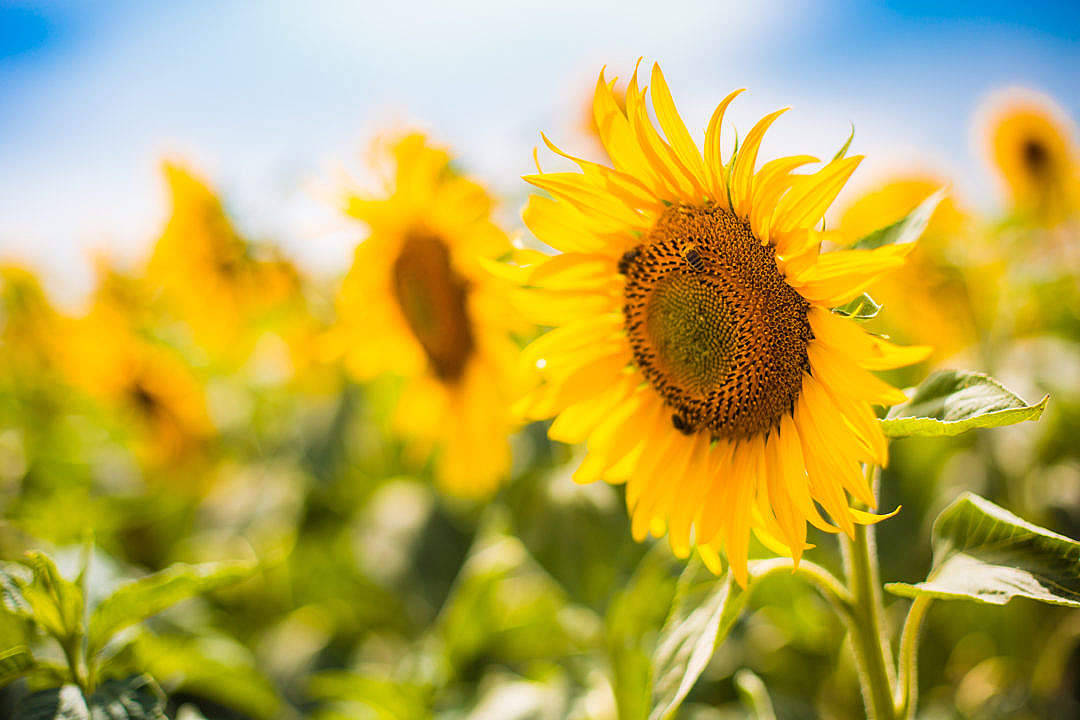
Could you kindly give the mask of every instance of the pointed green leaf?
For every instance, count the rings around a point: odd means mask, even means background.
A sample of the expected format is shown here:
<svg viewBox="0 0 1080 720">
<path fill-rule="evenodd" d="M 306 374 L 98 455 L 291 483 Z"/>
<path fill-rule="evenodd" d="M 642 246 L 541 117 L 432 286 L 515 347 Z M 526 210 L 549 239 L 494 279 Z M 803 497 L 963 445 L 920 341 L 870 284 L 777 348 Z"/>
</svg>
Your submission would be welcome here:
<svg viewBox="0 0 1080 720">
<path fill-rule="evenodd" d="M 937 191 L 928 197 L 905 217 L 890 225 L 872 232 L 852 245 L 852 249 L 874 249 L 888 245 L 912 243 L 916 241 L 925 230 L 935 210 L 946 194 L 943 189 Z"/>
<path fill-rule="evenodd" d="M 661 631 L 658 646 L 653 660 L 654 676 L 653 699 L 650 720 L 664 720 L 673 716 L 711 659 L 716 649 L 723 641 L 741 612 L 749 596 L 736 585 L 729 572 L 719 578 L 714 575 L 695 557 L 680 577 L 675 600 L 669 617 Z"/>
<path fill-rule="evenodd" d="M 0 653 L 0 688 L 31 670 L 34 665 L 34 659 L 29 649 L 24 646 L 17 646 Z"/>
<path fill-rule="evenodd" d="M 53 560 L 47 554 L 37 551 L 28 551 L 21 563 L 33 570 L 33 581 L 22 586 L 22 596 L 32 609 L 34 620 L 57 639 L 63 641 L 81 634 L 83 630 L 83 618 L 84 606 L 83 595 L 78 586 L 62 577 Z"/>
<path fill-rule="evenodd" d="M 834 313 L 857 320 L 868 320 L 877 316 L 881 309 L 881 305 L 877 303 L 868 294 L 863 293 L 842 306 L 831 309 Z"/>
<path fill-rule="evenodd" d="M 91 657 L 106 644 L 111 637 L 121 630 L 144 620 L 184 600 L 235 583 L 248 577 L 255 571 L 251 563 L 208 563 L 201 565 L 176 564 L 157 573 L 144 577 L 121 586 L 95 609 L 90 618 L 88 636 L 88 653 Z"/>
<path fill-rule="evenodd" d="M 1049 400 L 1047 395 L 1038 404 L 1030 405 L 992 378 L 982 373 L 957 370 L 944 370 L 933 373 L 917 388 L 909 401 L 892 409 L 881 423 L 885 435 L 891 437 L 932 437 L 957 435 L 972 429 L 1003 426 L 1039 419 Z"/>
<path fill-rule="evenodd" d="M 1027 522 L 978 495 L 965 493 L 945 509 L 936 519 L 933 530 L 934 564 L 927 581 L 918 584 L 894 583 L 885 586 L 891 593 L 908 597 L 923 595 L 947 599 L 969 599 L 984 603 L 1000 605 L 1015 597 L 1022 597 L 1056 605 L 1080 607 L 1080 543 Z"/>
</svg>

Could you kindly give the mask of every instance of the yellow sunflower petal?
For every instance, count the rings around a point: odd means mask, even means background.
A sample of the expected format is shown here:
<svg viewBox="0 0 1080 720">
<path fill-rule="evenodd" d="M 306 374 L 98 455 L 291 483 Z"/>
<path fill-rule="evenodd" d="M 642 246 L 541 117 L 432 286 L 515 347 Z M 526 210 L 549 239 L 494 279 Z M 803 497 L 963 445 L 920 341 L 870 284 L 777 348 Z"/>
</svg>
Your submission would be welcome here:
<svg viewBox="0 0 1080 720">
<path fill-rule="evenodd" d="M 703 190 L 706 186 L 706 178 L 701 153 L 691 137 L 676 108 L 668 86 L 658 63 L 654 63 L 652 70 L 651 80 L 653 102 L 657 118 L 672 148 L 679 159 L 695 179 L 699 188 Z"/>
<path fill-rule="evenodd" d="M 917 363 L 929 356 L 932 348 L 924 346 L 897 346 L 879 337 L 865 332 L 855 321 L 847 319 L 820 307 L 812 307 L 808 315 L 815 337 L 821 342 L 837 351 L 849 354 L 860 367 L 871 370 L 887 370 Z"/>
<path fill-rule="evenodd" d="M 721 137 L 723 118 L 727 108 L 730 104 L 745 89 L 740 89 L 732 92 L 717 106 L 711 118 L 706 131 L 704 150 L 704 158 L 709 177 L 711 197 L 714 202 L 724 206 L 728 206 L 728 186 L 724 171 L 726 165 L 722 158 Z"/>
<path fill-rule="evenodd" d="M 778 117 L 790 109 L 783 108 L 764 117 L 755 124 L 746 137 L 736 156 L 729 183 L 734 212 L 740 217 L 745 218 L 749 217 L 752 200 L 754 171 L 759 149 L 765 133 Z"/>
<path fill-rule="evenodd" d="M 887 246 L 870 250 L 849 250 L 833 252 L 820 256 L 815 264 L 790 281 L 803 296 L 813 302 L 834 307 L 849 301 L 864 291 L 879 277 L 884 273 L 902 266 L 911 246 Z"/>
<path fill-rule="evenodd" d="M 853 156 L 833 161 L 816 173 L 799 179 L 780 200 L 773 215 L 772 225 L 774 232 L 785 233 L 801 228 L 810 228 L 817 224 L 862 160 L 864 156 Z"/>
</svg>

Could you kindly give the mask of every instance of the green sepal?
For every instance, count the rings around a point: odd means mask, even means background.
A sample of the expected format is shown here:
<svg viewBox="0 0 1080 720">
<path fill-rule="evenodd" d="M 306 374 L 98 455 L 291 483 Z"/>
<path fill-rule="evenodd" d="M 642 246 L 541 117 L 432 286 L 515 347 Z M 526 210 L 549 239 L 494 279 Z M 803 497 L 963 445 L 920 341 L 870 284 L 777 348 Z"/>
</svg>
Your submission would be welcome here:
<svg viewBox="0 0 1080 720">
<path fill-rule="evenodd" d="M 876 317 L 879 313 L 882 306 L 874 301 L 870 295 L 863 293 L 841 306 L 832 308 L 832 312 L 847 317 L 851 319 L 864 321 Z"/>
<path fill-rule="evenodd" d="M 851 123 L 851 130 L 848 138 L 844 144 L 834 156 L 832 162 L 839 160 L 845 157 L 853 141 L 855 133 L 855 128 L 853 123 Z"/>
</svg>

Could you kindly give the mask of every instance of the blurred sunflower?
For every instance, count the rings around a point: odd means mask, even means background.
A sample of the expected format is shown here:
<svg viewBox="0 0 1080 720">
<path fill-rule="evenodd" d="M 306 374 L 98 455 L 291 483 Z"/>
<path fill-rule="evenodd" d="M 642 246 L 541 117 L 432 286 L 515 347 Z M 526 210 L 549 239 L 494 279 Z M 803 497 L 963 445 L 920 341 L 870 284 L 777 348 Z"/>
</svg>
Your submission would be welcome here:
<svg viewBox="0 0 1080 720">
<path fill-rule="evenodd" d="M 882 277 L 871 286 L 870 294 L 887 308 L 904 308 L 904 312 L 887 314 L 889 331 L 903 341 L 929 345 L 934 348 L 932 361 L 943 359 L 972 344 L 976 337 L 976 322 L 971 290 L 963 268 L 952 260 L 958 245 L 962 245 L 961 255 L 967 259 L 973 256 L 973 221 L 950 194 L 938 205 L 918 244 L 903 267 Z M 930 176 L 915 174 L 893 178 L 858 198 L 843 211 L 837 228 L 846 243 L 852 243 L 881 227 L 899 221 L 946 182 Z"/>
<path fill-rule="evenodd" d="M 983 128 L 987 156 L 1006 186 L 1014 210 L 1028 219 L 1047 224 L 1055 224 L 1075 214 L 1080 208 L 1080 171 L 1070 125 L 1049 101 L 1031 93 L 1011 91 L 992 101 Z"/>
<path fill-rule="evenodd" d="M 453 169 L 447 151 L 431 146 L 421 134 L 409 134 L 392 141 L 378 141 L 376 167 L 392 175 L 379 195 L 350 190 L 345 197 L 344 213 L 368 226 L 369 234 L 356 248 L 354 260 L 337 296 L 338 321 L 331 336 L 353 378 L 363 381 L 389 371 L 407 380 L 394 413 L 394 427 L 417 443 L 424 453 L 437 446 L 436 476 L 442 487 L 453 495 L 478 497 L 490 494 L 509 471 L 511 418 L 507 408 L 518 389 L 518 350 L 509 333 L 521 329 L 521 321 L 507 310 L 506 283 L 487 271 L 482 262 L 508 254 L 512 249 L 506 234 L 491 220 L 492 199 L 482 187 Z"/>
<path fill-rule="evenodd" d="M 872 508 L 876 502 L 859 462 L 885 464 L 888 447 L 870 405 L 899 403 L 905 396 L 869 372 L 914 363 L 927 356 L 928 348 L 899 348 L 829 309 L 851 300 L 887 271 L 900 267 L 911 246 L 819 253 L 825 233 L 814 229 L 862 158 L 837 158 L 812 175 L 792 173 L 817 159 L 805 156 L 781 158 L 755 168 L 762 137 L 783 110 L 757 122 L 732 157 L 722 157 L 720 135 L 725 109 L 740 91 L 732 92 L 716 109 L 705 133 L 704 158 L 678 115 L 661 70 L 652 66 L 652 103 L 665 139 L 651 123 L 636 70 L 627 87 L 625 114 L 601 72 L 594 96 L 595 118 L 614 168 L 573 158 L 544 140 L 553 151 L 578 163 L 584 173 L 538 173 L 524 179 L 554 197 L 531 196 L 523 218 L 538 238 L 562 253 L 539 264 L 531 273 L 531 312 L 544 324 L 557 327 L 526 348 L 526 360 L 539 368 L 543 381 L 518 407 L 530 419 L 557 416 L 548 433 L 553 439 L 573 443 L 588 441 L 588 453 L 574 479 L 624 483 L 635 539 L 667 534 L 674 553 L 685 558 L 694 544 L 710 568 L 719 573 L 722 549 L 738 582 L 745 585 L 751 530 L 773 551 L 799 559 L 806 546 L 806 523 L 853 534 L 855 525 L 881 518 L 850 507 L 850 497 Z M 816 502 L 828 512 L 832 522 L 820 516 Z"/>
<path fill-rule="evenodd" d="M 176 352 L 153 337 L 143 322 L 146 305 L 144 291 L 136 280 L 99 266 L 99 283 L 89 310 L 85 315 L 67 320 L 59 356 L 70 382 L 114 411 L 134 435 L 136 455 L 146 465 L 160 467 L 195 457 L 213 431 L 202 388 L 197 378 Z"/>
<path fill-rule="evenodd" d="M 269 250 L 255 247 L 238 234 L 226 214 L 221 202 L 205 182 L 178 165 L 167 163 L 163 167 L 172 203 L 171 215 L 162 234 L 157 241 L 146 269 L 146 281 L 191 332 L 196 343 L 227 364 L 241 363 L 249 356 L 262 329 L 260 322 L 300 296 L 300 279 L 295 267 Z"/>
<path fill-rule="evenodd" d="M 52 367 L 59 326 L 59 316 L 44 291 L 37 277 L 29 268 L 13 263 L 0 264 L 0 359 L 6 367 L 6 373 L 38 373 Z"/>
</svg>

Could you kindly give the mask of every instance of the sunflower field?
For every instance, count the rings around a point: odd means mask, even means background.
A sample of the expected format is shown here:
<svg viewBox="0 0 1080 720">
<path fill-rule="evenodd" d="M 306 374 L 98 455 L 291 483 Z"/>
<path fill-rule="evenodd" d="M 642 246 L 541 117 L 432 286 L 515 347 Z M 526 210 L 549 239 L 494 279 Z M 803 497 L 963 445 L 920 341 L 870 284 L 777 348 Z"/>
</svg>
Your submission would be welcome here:
<svg viewBox="0 0 1080 720">
<path fill-rule="evenodd" d="M 940 69 L 941 81 L 969 90 L 983 78 L 967 115 L 933 108 L 945 94 L 899 72 L 878 79 L 926 103 L 909 114 L 971 139 L 972 168 L 911 150 L 901 104 L 876 112 L 885 127 L 816 126 L 825 115 L 772 107 L 782 83 L 754 70 L 768 108 L 742 90 L 741 65 L 698 67 L 659 20 L 621 41 L 596 41 L 612 58 L 568 48 L 577 69 L 548 82 L 512 78 L 515 54 L 484 64 L 487 28 L 503 27 L 527 57 L 531 31 L 551 50 L 565 43 L 534 8 L 395 8 L 275 9 L 265 38 L 301 37 L 308 14 L 330 13 L 315 45 L 257 45 L 270 64 L 235 86 L 212 53 L 268 29 L 230 24 L 257 11 L 228 4 L 198 11 L 199 33 L 180 32 L 187 16 L 173 8 L 79 9 L 19 3 L 0 11 L 0 74 L 33 121 L 10 123 L 13 135 L 83 138 L 69 174 L 50 171 L 51 149 L 11 149 L 0 194 L 51 197 L 1 206 L 41 227 L 0 221 L 0 717 L 16 720 L 687 720 L 1080 718 L 1080 152 L 1075 123 L 1080 97 L 1042 92 L 1075 58 L 1080 15 L 1059 8 L 1009 35 L 1013 15 L 994 6 L 985 17 L 896 11 L 873 21 L 924 29 L 928 57 L 950 28 L 995 28 L 1018 47 L 1045 32 L 1048 64 L 1020 52 L 1011 68 L 1024 83 L 999 81 L 990 53 Z M 245 179 L 269 193 L 259 161 L 237 173 L 177 149 L 144 148 L 137 127 L 158 127 L 154 97 L 186 97 L 182 77 L 225 86 L 218 115 L 196 103 L 161 126 L 181 135 L 292 86 L 310 107 L 324 72 L 341 66 L 331 30 L 353 36 L 388 84 L 412 63 L 420 75 L 470 64 L 450 89 L 420 82 L 384 104 L 414 97 L 420 109 L 358 122 L 325 165 L 290 174 L 285 195 L 233 203 Z M 57 68 L 81 79 L 62 90 L 26 80 L 84 51 L 50 49 L 56 37 L 93 18 L 136 45 L 148 64 L 113 68 L 131 87 L 105 86 L 106 65 Z M 141 191 L 94 189 L 126 157 L 86 139 L 95 117 L 117 117 L 100 140 L 135 146 L 162 211 L 126 243 L 109 240 L 145 214 Z M 49 228 L 74 228 L 61 242 L 88 243 L 85 290 L 72 290 Z M 397 22 L 437 51 L 384 58 L 375 37 Z M 258 123 L 289 125 L 259 111 L 254 121 L 203 135 L 258 156 Z M 87 108 L 53 126 L 32 98 L 67 94 Z M 455 114 L 503 79 L 541 97 L 518 113 L 513 92 Z M 532 157 L 500 133 L 502 112 L 527 125 Z M 277 106 L 314 138 L 320 110 L 295 111 L 288 96 Z M 342 262 L 311 263 L 310 246 L 339 237 Z M 298 227 L 279 207 L 299 195 L 318 220 Z M 552 4 L 558 18 L 593 18 L 590 9 Z M 857 91 L 827 95 L 842 117 Z M 869 73 L 888 44 L 862 50 Z M 62 203 L 66 185 L 84 194 L 83 205 Z M 874 148 L 910 161 L 873 164 Z M 859 62 L 840 64 L 859 88 Z M 683 16 L 678 31 L 708 32 Z"/>
</svg>

